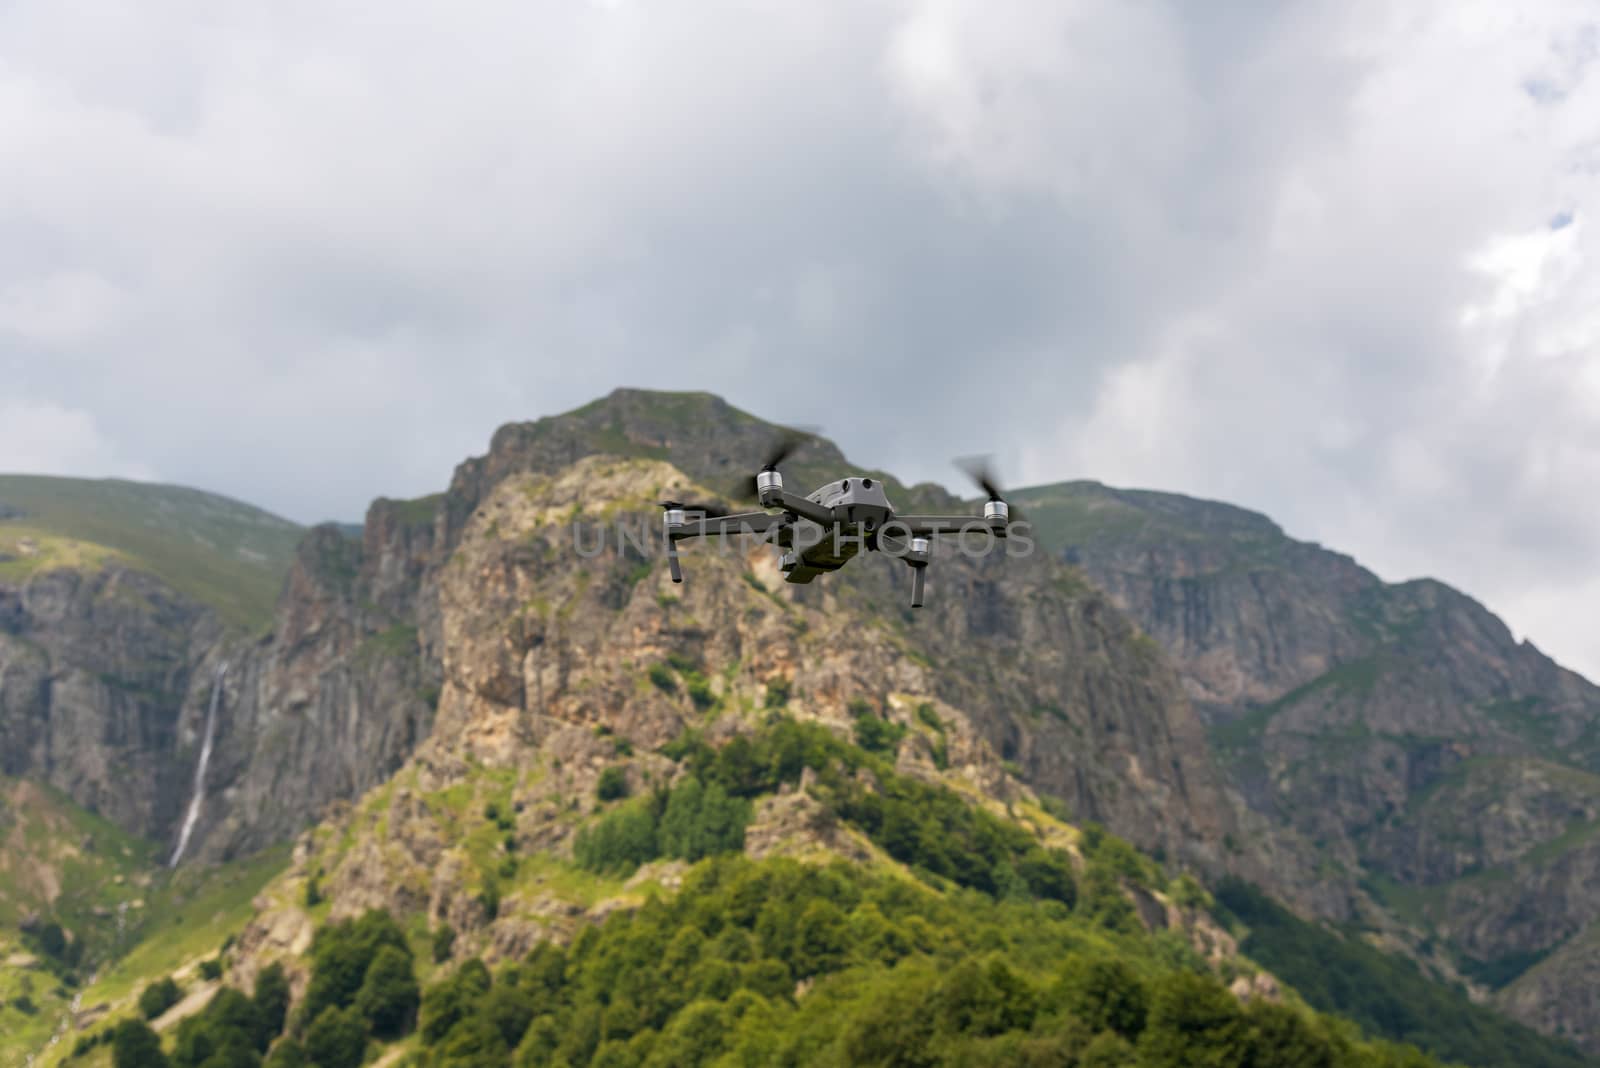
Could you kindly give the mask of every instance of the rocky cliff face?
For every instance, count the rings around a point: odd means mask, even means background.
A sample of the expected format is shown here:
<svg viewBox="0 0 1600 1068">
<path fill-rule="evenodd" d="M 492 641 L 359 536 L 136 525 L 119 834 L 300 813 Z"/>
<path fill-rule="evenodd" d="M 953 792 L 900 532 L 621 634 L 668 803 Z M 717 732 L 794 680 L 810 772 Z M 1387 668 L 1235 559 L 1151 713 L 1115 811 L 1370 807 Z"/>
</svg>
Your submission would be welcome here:
<svg viewBox="0 0 1600 1068">
<path fill-rule="evenodd" d="M 1543 971 L 1570 976 L 1591 967 L 1600 908 L 1600 883 L 1593 878 L 1599 853 L 1600 690 L 1512 635 L 1502 622 L 1475 601 L 1435 581 L 1386 584 L 1345 556 L 1289 539 L 1266 518 L 1228 506 L 1170 495 L 1113 490 L 1091 483 L 1070 483 L 1020 493 L 1053 549 L 1076 563 L 1171 654 L 1188 692 L 1209 721 L 1212 744 L 1232 780 L 1259 813 L 1301 832 L 1337 868 L 1359 879 L 1399 917 L 1442 941 L 1486 990 L 1502 987 L 1548 955 Z M 1598 1049 L 1591 1005 L 1538 982 L 1537 970 L 1498 996 L 1521 1017 L 1549 1031 L 1583 1034 Z"/>
<path fill-rule="evenodd" d="M 478 532 L 500 557 L 472 572 L 463 540 L 487 509 L 506 508 L 507 485 L 528 494 L 539 479 L 562 477 L 588 456 L 666 464 L 656 477 L 689 481 L 701 497 L 733 492 L 749 480 L 749 458 L 765 451 L 779 431 L 705 394 L 661 394 L 625 390 L 567 415 L 501 428 L 486 456 L 462 463 L 446 493 L 420 501 L 374 503 L 359 541 L 330 526 L 311 531 L 296 554 L 269 633 L 253 640 L 210 624 L 185 652 L 185 669 L 151 705 L 140 757 L 162 785 L 121 784 L 154 814 L 134 828 L 170 840 L 193 770 L 216 668 L 228 663 L 204 805 L 188 855 L 221 858 L 280 840 L 316 819 L 334 801 L 356 796 L 390 776 L 439 721 L 443 730 L 461 722 L 464 692 L 537 716 L 575 671 L 615 659 L 619 640 L 611 629 L 629 601 L 615 576 L 604 584 L 567 543 L 569 514 L 544 516 L 538 561 L 527 543 Z M 971 559 L 949 552 L 937 563 L 929 586 L 937 606 L 914 616 L 906 610 L 903 566 L 869 559 L 810 588 L 792 588 L 769 574 L 767 601 L 816 612 L 811 638 L 775 643 L 770 653 L 731 622 L 731 608 L 704 609 L 684 640 L 710 669 L 776 656 L 793 685 L 838 703 L 845 693 L 882 704 L 895 689 L 913 689 L 966 714 L 978 735 L 1025 780 L 1142 845 L 1209 870 L 1233 869 L 1334 914 L 1345 912 L 1353 884 L 1317 877 L 1302 851 L 1227 796 L 1197 720 L 1161 653 L 1071 567 L 1042 559 Z M 526 570 L 559 557 L 571 576 L 590 575 L 593 603 L 535 627 L 525 604 L 496 583 L 530 584 Z M 569 510 L 604 506 L 636 519 L 647 545 L 658 518 L 652 506 L 658 488 L 636 470 L 606 495 L 561 482 Z M 819 482 L 851 468 L 830 443 L 814 438 L 785 467 L 794 483 Z M 908 488 L 886 479 L 900 507 L 949 508 L 959 503 L 934 486 Z M 75 707 L 32 714 L 60 734 L 80 711 Z M 88 648 L 94 640 L 88 628 L 56 635 L 64 646 Z M 86 802 L 94 795 L 64 771 L 58 779 Z M 88 722 L 105 722 L 93 708 L 83 708 Z"/>
<path fill-rule="evenodd" d="M 623 391 L 568 415 L 501 428 L 487 455 L 461 464 L 447 492 L 428 501 L 375 505 L 360 549 L 320 532 L 321 552 L 303 549 L 271 639 L 254 650 L 240 685 L 238 730 L 218 780 L 234 782 L 204 848 L 214 853 L 254 845 L 305 821 L 330 800 L 382 780 L 425 729 L 427 714 L 407 703 L 412 687 L 439 694 L 437 734 L 483 718 L 464 694 L 536 717 L 568 688 L 575 673 L 624 658 L 633 634 L 614 630 L 631 597 L 622 579 L 575 552 L 571 522 L 625 523 L 647 547 L 627 560 L 623 571 L 642 582 L 665 486 L 686 480 L 701 499 L 739 490 L 749 477 L 749 457 L 766 451 L 779 431 L 707 395 Z M 968 558 L 952 551 L 937 563 L 929 584 L 937 606 L 914 616 L 905 607 L 904 567 L 888 560 L 866 560 L 809 588 L 789 587 L 771 573 L 764 601 L 821 612 L 805 642 L 777 641 L 770 653 L 738 629 L 739 607 L 696 610 L 681 654 L 716 671 L 779 656 L 792 686 L 839 703 L 845 694 L 883 704 L 895 688 L 914 689 L 966 714 L 982 739 L 1035 788 L 1064 800 L 1078 818 L 1099 820 L 1135 842 L 1206 870 L 1244 873 L 1305 906 L 1341 915 L 1349 911 L 1354 883 L 1317 874 L 1311 852 L 1240 805 L 1223 787 L 1199 722 L 1160 652 L 1072 568 L 1044 559 Z M 825 480 L 851 468 L 830 443 L 815 438 L 785 468 L 794 483 Z M 559 573 L 588 584 L 561 619 L 542 619 L 530 604 L 555 604 L 554 595 L 533 589 Z M 625 707 L 630 718 L 642 707 L 622 700 L 629 688 L 613 678 L 578 721 L 592 723 Z M 906 488 L 889 479 L 890 494 L 900 507 L 945 508 L 959 504 L 935 486 Z M 603 478 L 589 465 L 575 482 L 574 465 L 596 457 L 671 465 L 648 475 L 630 467 Z M 549 493 L 571 497 L 543 507 L 538 533 L 506 502 Z M 415 627 L 415 658 L 373 648 L 375 635 L 398 636 Z M 348 682 L 352 651 L 364 646 L 373 654 L 361 687 Z M 352 735 L 357 723 L 396 722 L 382 710 L 410 709 L 381 737 Z M 289 694 L 311 695 L 303 713 L 282 712 Z M 281 783 L 314 782 L 286 802 Z M 680 594 L 691 605 L 700 585 L 692 579 Z"/>
<path fill-rule="evenodd" d="M 180 765 L 192 763 L 191 742 L 179 728 L 180 708 L 202 702 L 211 677 L 210 659 L 223 633 L 215 614 L 142 572 L 113 564 L 97 571 L 56 570 L 14 583 L 0 581 L 0 773 L 42 779 L 139 836 L 169 837 L 188 795 Z"/>
<path fill-rule="evenodd" d="M 1039 813 L 1036 791 L 1064 798 L 1076 819 L 1093 819 L 1196 867 L 1249 866 L 1266 879 L 1276 859 L 1254 846 L 1229 854 L 1223 838 L 1245 835 L 1206 755 L 1200 726 L 1159 654 L 1096 592 L 1055 561 L 947 558 L 937 561 L 936 607 L 906 619 L 903 575 L 869 561 L 807 589 L 785 586 L 770 547 L 685 548 L 686 584 L 671 584 L 661 555 L 610 538 L 593 558 L 574 551 L 575 522 L 587 547 L 602 545 L 598 532 L 660 522 L 653 502 L 665 495 L 705 499 L 713 490 L 662 460 L 597 455 L 546 473 L 512 470 L 484 489 L 434 580 L 442 679 L 437 718 L 427 739 L 387 785 L 301 844 L 297 877 L 317 880 L 339 916 L 379 905 L 451 925 L 463 937 L 461 951 L 516 956 L 541 938 L 567 938 L 581 920 L 636 901 L 640 883 L 675 879 L 673 865 L 649 867 L 625 887 L 598 880 L 556 887 L 542 857 L 570 857 L 574 828 L 595 810 L 599 772 L 620 765 L 636 793 L 667 781 L 679 769 L 655 750 L 692 727 L 722 736 L 755 728 L 775 709 L 849 733 L 863 708 L 906 731 L 897 759 L 906 774 L 943 778 L 985 803 Z M 803 782 L 798 790 L 764 800 L 746 837 L 750 853 L 819 851 L 866 857 L 871 847 L 822 819 Z M 267 909 L 244 941 L 256 956 L 304 937 L 296 901 Z"/>
</svg>

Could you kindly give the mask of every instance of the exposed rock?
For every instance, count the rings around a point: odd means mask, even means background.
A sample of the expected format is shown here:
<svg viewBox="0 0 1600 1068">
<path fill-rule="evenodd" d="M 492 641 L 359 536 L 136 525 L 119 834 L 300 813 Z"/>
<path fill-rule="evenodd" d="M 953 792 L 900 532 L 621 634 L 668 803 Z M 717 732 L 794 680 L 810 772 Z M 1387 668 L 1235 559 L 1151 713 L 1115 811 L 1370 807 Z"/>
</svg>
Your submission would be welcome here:
<svg viewBox="0 0 1600 1068">
<path fill-rule="evenodd" d="M 180 709 L 203 702 L 222 629 L 213 612 L 180 597 L 152 576 L 113 564 L 97 572 L 62 570 L 36 574 L 14 586 L 0 580 L 0 774 L 35 777 L 61 790 L 90 811 L 101 813 L 135 834 L 160 838 L 172 834 L 187 796 L 198 739 L 180 729 Z"/>
<path fill-rule="evenodd" d="M 1573 963 L 1599 946 L 1563 948 L 1600 914 L 1600 753 L 1600 689 L 1551 661 L 1471 598 L 1431 580 L 1389 585 L 1345 556 L 1289 539 L 1268 519 L 1230 506 L 1165 494 L 1114 490 L 1091 483 L 1070 483 L 1020 493 L 1046 540 L 1077 565 L 1171 655 L 1187 691 L 1211 723 L 1211 737 L 1232 781 L 1258 813 L 1313 844 L 1328 869 L 1404 890 L 1388 895 L 1397 915 L 1352 899 L 1363 919 L 1398 935 L 1404 920 L 1414 947 L 1429 937 L 1450 951 L 1430 960 L 1438 968 L 1464 967 L 1501 984 L 1548 953 L 1566 961 L 1559 974 L 1584 971 Z M 1560 1015 L 1583 999 L 1538 1000 L 1506 992 L 1499 1000 L 1543 1031 L 1583 1035 L 1591 1051 L 1600 1051 L 1600 1014 Z M 1329 917 L 1350 918 L 1331 899 L 1287 894 L 1288 900 Z"/>
</svg>

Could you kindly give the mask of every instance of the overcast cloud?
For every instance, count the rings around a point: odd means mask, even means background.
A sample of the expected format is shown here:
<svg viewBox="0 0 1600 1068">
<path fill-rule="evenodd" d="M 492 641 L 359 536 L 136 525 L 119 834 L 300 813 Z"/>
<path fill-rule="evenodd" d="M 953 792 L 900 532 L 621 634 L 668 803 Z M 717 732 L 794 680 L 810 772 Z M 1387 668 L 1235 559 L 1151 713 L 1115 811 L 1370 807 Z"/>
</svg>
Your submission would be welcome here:
<svg viewBox="0 0 1600 1068">
<path fill-rule="evenodd" d="M 370 497 L 431 492 L 503 422 L 566 410 L 620 385 L 710 389 L 767 418 L 821 424 L 856 459 L 948 483 L 951 455 L 993 450 L 1016 484 L 1079 477 L 1220 497 L 1273 514 L 1291 533 L 1351 552 L 1390 580 L 1432 574 L 1479 596 L 1548 651 L 1600 678 L 1600 100 L 1596 9 L 1591 3 L 1147 4 L 1118 0 L 779 3 L 683 2 L 142 4 L 8 0 L 0 20 L 0 469 L 157 478 L 227 492 L 303 521 L 359 517 Z"/>
</svg>

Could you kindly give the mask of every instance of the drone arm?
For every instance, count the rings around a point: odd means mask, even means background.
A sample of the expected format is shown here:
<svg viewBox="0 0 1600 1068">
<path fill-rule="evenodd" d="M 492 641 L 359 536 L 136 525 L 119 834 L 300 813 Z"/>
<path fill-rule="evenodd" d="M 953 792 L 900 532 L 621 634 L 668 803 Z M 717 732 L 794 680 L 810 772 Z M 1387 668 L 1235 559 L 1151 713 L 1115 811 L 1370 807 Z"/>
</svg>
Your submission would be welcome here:
<svg viewBox="0 0 1600 1068">
<path fill-rule="evenodd" d="M 764 534 L 774 526 L 784 521 L 785 517 L 758 511 L 715 517 L 686 518 L 684 522 L 669 524 L 667 531 L 669 544 L 688 538 L 742 534 Z"/>
<path fill-rule="evenodd" d="M 772 487 L 762 491 L 761 502 L 764 507 L 780 508 L 787 512 L 804 518 L 823 526 L 831 526 L 836 522 L 833 510 L 807 498 L 789 492 L 779 487 Z"/>
<path fill-rule="evenodd" d="M 700 515 L 690 518 L 680 506 L 672 505 L 665 516 L 665 534 L 666 552 L 671 578 L 674 583 L 682 583 L 683 577 L 677 550 L 677 542 L 690 538 L 739 534 L 764 534 L 774 526 L 783 522 L 785 517 L 764 512 L 749 512 L 715 517 Z"/>
<path fill-rule="evenodd" d="M 1007 524 L 975 515 L 898 515 L 891 521 L 908 529 L 911 536 L 928 537 L 940 534 L 985 533 L 1004 538 Z"/>
</svg>

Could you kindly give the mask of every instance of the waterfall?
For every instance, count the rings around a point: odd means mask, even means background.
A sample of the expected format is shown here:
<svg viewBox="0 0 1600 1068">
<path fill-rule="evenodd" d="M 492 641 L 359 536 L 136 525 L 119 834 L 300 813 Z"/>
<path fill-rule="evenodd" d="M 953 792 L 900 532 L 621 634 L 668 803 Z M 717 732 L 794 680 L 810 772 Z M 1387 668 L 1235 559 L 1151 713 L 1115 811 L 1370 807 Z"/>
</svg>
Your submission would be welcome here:
<svg viewBox="0 0 1600 1068">
<path fill-rule="evenodd" d="M 183 855 L 201 811 L 204 798 L 205 777 L 213 746 L 216 718 L 222 692 L 222 687 L 227 668 L 225 661 L 220 667 L 215 678 L 211 695 L 199 758 L 196 768 L 192 795 L 169 866 L 175 868 Z"/>
</svg>

